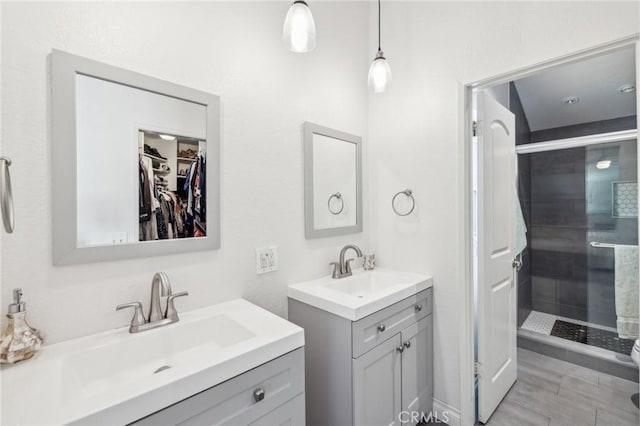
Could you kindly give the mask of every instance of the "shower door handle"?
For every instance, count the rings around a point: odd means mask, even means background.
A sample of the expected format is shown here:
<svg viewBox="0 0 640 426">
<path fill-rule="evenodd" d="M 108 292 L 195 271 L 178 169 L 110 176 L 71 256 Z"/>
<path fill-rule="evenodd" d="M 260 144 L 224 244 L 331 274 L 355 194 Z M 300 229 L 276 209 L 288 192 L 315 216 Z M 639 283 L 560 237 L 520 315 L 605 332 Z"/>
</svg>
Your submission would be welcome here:
<svg viewBox="0 0 640 426">
<path fill-rule="evenodd" d="M 14 213 L 12 191 L 11 178 L 9 168 L 11 161 L 8 157 L 0 157 L 0 207 L 2 214 L 4 228 L 7 233 L 12 233 L 14 228 Z"/>
</svg>

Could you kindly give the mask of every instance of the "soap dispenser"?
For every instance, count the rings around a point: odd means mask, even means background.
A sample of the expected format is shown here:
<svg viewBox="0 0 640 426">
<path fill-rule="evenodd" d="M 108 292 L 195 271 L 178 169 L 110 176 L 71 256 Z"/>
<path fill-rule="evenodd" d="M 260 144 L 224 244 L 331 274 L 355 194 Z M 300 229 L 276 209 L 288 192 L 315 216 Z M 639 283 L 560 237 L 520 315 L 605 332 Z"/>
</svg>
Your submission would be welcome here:
<svg viewBox="0 0 640 426">
<path fill-rule="evenodd" d="M 7 316 L 10 321 L 0 340 L 0 363 L 8 363 L 12 364 L 24 360 L 30 359 L 41 346 L 43 339 L 39 331 L 31 327 L 26 321 L 26 304 L 22 300 L 22 289 L 14 289 L 14 303 L 10 304 Z"/>
</svg>

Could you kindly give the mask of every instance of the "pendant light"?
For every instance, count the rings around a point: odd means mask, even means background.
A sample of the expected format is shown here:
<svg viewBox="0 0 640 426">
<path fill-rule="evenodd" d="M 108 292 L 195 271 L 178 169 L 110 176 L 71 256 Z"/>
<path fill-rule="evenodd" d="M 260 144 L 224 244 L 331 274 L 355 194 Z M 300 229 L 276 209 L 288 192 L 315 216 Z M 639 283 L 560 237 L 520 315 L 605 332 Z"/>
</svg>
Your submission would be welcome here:
<svg viewBox="0 0 640 426">
<path fill-rule="evenodd" d="M 294 1 L 287 14 L 285 19 L 283 31 L 283 41 L 288 49 L 297 53 L 304 53 L 312 51 L 316 45 L 316 31 L 313 17 L 307 3 L 301 0 Z"/>
<path fill-rule="evenodd" d="M 392 79 L 390 67 L 381 49 L 381 17 L 380 0 L 378 0 L 378 49 L 375 57 L 370 67 L 368 75 L 368 86 L 376 93 L 382 93 L 390 86 Z"/>
</svg>

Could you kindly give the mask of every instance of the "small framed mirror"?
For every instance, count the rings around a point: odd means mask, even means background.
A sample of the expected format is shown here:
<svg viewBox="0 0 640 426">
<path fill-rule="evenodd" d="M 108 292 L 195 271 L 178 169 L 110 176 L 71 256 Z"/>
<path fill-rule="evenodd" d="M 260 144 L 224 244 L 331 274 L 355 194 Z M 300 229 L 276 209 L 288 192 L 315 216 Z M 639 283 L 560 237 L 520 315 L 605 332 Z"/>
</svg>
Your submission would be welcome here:
<svg viewBox="0 0 640 426">
<path fill-rule="evenodd" d="M 312 123 L 304 122 L 303 129 L 305 184 L 305 234 L 308 239 L 362 232 L 362 168 L 361 137 L 325 127 Z"/>
<path fill-rule="evenodd" d="M 70 264 L 132 258 L 220 248 L 220 201 L 219 197 L 220 131 L 220 102 L 217 96 L 63 52 L 54 50 L 52 57 L 53 181 L 53 264 Z"/>
</svg>

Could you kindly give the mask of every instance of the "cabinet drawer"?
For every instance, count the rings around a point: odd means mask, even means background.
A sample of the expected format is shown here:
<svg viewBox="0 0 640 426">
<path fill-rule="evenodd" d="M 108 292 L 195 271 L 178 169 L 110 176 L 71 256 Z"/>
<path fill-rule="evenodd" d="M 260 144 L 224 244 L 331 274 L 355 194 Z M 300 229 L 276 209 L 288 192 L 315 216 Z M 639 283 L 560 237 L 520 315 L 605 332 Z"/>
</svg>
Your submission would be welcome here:
<svg viewBox="0 0 640 426">
<path fill-rule="evenodd" d="M 300 348 L 209 389 L 168 407 L 134 423 L 138 425 L 240 425 L 250 424 L 298 395 L 304 393 L 304 348 Z M 264 391 L 264 398 L 258 402 L 254 393 Z"/>
<path fill-rule="evenodd" d="M 352 323 L 352 357 L 356 358 L 368 351 L 380 343 L 386 340 L 410 325 L 429 315 L 432 311 L 432 288 L 429 288 L 366 317 L 358 321 Z"/>
<path fill-rule="evenodd" d="M 249 426 L 301 426 L 305 425 L 305 394 L 301 394 L 251 423 Z"/>
</svg>

